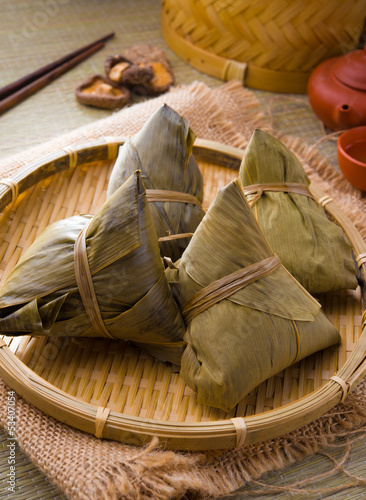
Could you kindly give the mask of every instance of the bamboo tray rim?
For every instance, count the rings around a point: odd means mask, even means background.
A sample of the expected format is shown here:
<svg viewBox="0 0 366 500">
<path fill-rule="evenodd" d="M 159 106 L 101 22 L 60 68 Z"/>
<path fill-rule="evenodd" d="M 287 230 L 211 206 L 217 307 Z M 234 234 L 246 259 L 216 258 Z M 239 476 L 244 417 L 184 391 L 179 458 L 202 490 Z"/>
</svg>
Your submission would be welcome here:
<svg viewBox="0 0 366 500">
<path fill-rule="evenodd" d="M 362 258 L 359 265 L 363 283 L 361 333 L 353 351 L 335 376 L 313 392 L 280 407 L 250 416 L 204 422 L 174 422 L 131 416 L 84 402 L 59 389 L 35 373 L 14 354 L 4 340 L 0 340 L 0 375 L 8 385 L 27 401 L 47 414 L 67 424 L 97 436 L 140 445 L 150 441 L 155 435 L 167 448 L 186 450 L 212 449 L 215 441 L 215 448 L 232 448 L 274 438 L 295 429 L 293 421 L 304 424 L 322 415 L 341 401 L 356 387 L 366 373 L 366 318 L 365 303 L 366 259 Z M 73 145 L 45 156 L 33 162 L 15 174 L 11 180 L 17 188 L 17 195 L 48 177 L 90 162 L 116 159 L 119 146 L 125 142 L 126 137 L 103 137 L 95 141 Z M 197 160 L 208 162 L 234 169 L 238 169 L 245 150 L 202 139 L 196 139 L 193 152 Z M 311 185 L 313 196 L 326 207 L 327 212 L 341 224 L 358 256 L 366 255 L 366 244 L 352 223 L 332 199 Z M 10 205 L 14 196 L 14 186 L 10 187 L 8 179 L 3 185 L 0 179 L 0 211 Z"/>
</svg>

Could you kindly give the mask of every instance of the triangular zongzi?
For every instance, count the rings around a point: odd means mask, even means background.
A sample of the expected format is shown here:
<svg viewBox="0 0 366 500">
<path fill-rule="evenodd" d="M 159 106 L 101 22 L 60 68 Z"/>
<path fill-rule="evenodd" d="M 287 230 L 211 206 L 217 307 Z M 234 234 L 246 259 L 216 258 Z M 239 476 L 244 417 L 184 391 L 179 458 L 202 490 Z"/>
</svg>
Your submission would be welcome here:
<svg viewBox="0 0 366 500">
<path fill-rule="evenodd" d="M 6 280 L 0 292 L 0 333 L 11 336 L 26 334 L 54 336 L 103 337 L 126 339 L 143 346 L 158 358 L 179 364 L 183 346 L 184 324 L 178 308 L 175 303 L 165 276 L 156 233 L 151 213 L 139 172 L 135 172 L 103 205 L 94 217 L 87 215 L 78 215 L 53 223 L 40 234 L 24 254 Z"/>
<path fill-rule="evenodd" d="M 339 333 L 322 312 L 320 304 L 293 278 L 270 248 L 247 203 L 240 180 L 236 180 L 220 190 L 190 242 L 179 263 L 179 285 L 187 327 L 185 338 L 187 345 L 181 360 L 181 374 L 189 386 L 197 392 L 199 402 L 226 410 L 232 408 L 247 394 L 263 381 L 301 359 L 314 352 L 339 342 Z M 168 270 L 173 280 L 177 279 L 176 271 Z"/>
<path fill-rule="evenodd" d="M 350 244 L 341 227 L 329 219 L 323 207 L 314 200 L 308 188 L 310 182 L 299 160 L 284 144 L 266 132 L 256 128 L 246 150 L 240 169 L 239 175 L 257 220 L 274 252 L 279 256 L 283 264 L 290 272 L 309 292 L 314 294 L 349 288 L 357 288 L 356 271 L 352 256 Z"/>
<path fill-rule="evenodd" d="M 201 205 L 203 197 L 203 178 L 192 153 L 192 147 L 196 136 L 189 127 L 187 120 L 167 105 L 163 105 L 151 116 L 137 134 L 120 147 L 118 156 L 112 171 L 108 186 L 107 196 L 113 193 L 136 169 L 140 169 L 150 203 L 156 229 L 160 242 L 161 254 L 176 260 L 181 256 L 189 241 L 190 236 L 194 231 L 204 215 Z"/>
</svg>

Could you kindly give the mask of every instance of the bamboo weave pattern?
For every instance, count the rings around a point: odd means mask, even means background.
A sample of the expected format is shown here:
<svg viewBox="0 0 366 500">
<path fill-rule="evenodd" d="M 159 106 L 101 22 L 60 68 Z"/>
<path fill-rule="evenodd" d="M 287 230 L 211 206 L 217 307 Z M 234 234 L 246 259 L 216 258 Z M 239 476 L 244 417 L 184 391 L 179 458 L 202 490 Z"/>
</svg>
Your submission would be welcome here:
<svg viewBox="0 0 366 500">
<path fill-rule="evenodd" d="M 177 35 L 199 48 L 233 62 L 249 63 L 257 67 L 280 71 L 309 73 L 318 64 L 325 59 L 354 50 L 361 34 L 365 15 L 364 1 L 356 0 L 345 2 L 323 0 L 317 1 L 292 0 L 288 2 L 283 0 L 272 2 L 265 0 L 254 2 L 247 0 L 164 0 L 162 13 L 163 19 Z"/>
<path fill-rule="evenodd" d="M 340 331 L 343 341 L 339 348 L 329 348 L 297 363 L 263 383 L 240 402 L 236 409 L 228 412 L 197 404 L 195 393 L 185 385 L 181 377 L 166 365 L 154 359 L 145 352 L 127 344 L 123 341 L 104 339 L 55 339 L 23 337 L 0 340 L 0 345 L 8 345 L 17 357 L 38 375 L 62 390 L 84 402 L 127 415 L 172 422 L 206 422 L 255 415 L 287 404 L 322 386 L 345 362 L 353 350 L 360 336 L 363 322 L 360 289 L 353 291 L 347 290 L 330 294 L 320 298 L 326 312 Z M 88 169 L 78 167 L 38 183 L 35 187 L 20 195 L 13 209 L 4 213 L 2 223 L 2 281 L 31 242 L 48 224 L 76 213 L 94 213 L 105 199 L 106 186 L 109 173 L 108 162 L 88 163 Z M 214 194 L 218 189 L 236 176 L 238 172 L 200 162 L 200 166 L 206 182 L 206 192 Z M 100 434 L 103 424 L 97 419 L 94 433 Z M 32 206 L 32 216 L 28 214 Z M 210 196 L 207 205 L 212 201 Z"/>
</svg>

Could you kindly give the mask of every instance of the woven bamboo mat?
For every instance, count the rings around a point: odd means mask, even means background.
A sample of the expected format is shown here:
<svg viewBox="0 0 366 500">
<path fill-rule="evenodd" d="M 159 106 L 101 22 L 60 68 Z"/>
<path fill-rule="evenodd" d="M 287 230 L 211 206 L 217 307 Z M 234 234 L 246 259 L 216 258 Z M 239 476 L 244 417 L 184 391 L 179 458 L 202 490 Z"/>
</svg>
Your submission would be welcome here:
<svg viewBox="0 0 366 500">
<path fill-rule="evenodd" d="M 111 112 L 82 106 L 74 99 L 74 88 L 90 75 L 102 72 L 105 57 L 137 43 L 150 43 L 165 49 L 173 66 L 177 83 L 189 83 L 195 80 L 202 81 L 211 87 L 221 85 L 220 81 L 198 72 L 181 61 L 165 44 L 160 33 L 160 0 L 104 0 L 51 0 L 35 2 L 24 0 L 17 2 L 0 1 L 0 52 L 2 64 L 0 68 L 0 87 L 7 84 L 61 56 L 114 30 L 116 35 L 102 50 L 0 118 L 0 151 L 2 158 L 12 155 L 80 126 L 108 116 Z M 272 473 L 262 480 L 271 491 L 260 498 L 283 499 L 296 497 L 298 493 L 282 492 L 280 487 L 308 479 L 308 498 L 318 498 L 357 499 L 366 497 L 366 486 L 357 486 L 332 494 L 314 492 L 323 489 L 355 483 L 341 468 L 337 473 L 327 474 L 334 466 L 333 459 L 321 454 L 307 458 L 284 470 Z M 306 96 L 278 95 L 255 91 L 268 118 L 277 129 L 301 138 L 312 144 L 322 137 L 324 130 L 309 108 Z M 8 470 L 9 438 L 1 428 L 0 433 L 0 498 L 62 500 L 66 498 L 32 463 L 20 450 L 16 448 L 17 490 L 15 496 L 5 490 Z M 366 464 L 365 439 L 360 438 L 353 444 L 345 465 L 350 474 L 366 478 Z M 334 141 L 325 141 L 318 147 L 330 160 L 338 170 Z M 327 451 L 336 462 L 341 462 L 345 454 L 345 445 Z M 254 485 L 233 498 L 238 499 L 248 498 L 256 489 Z M 324 474 L 323 479 L 314 482 L 312 477 Z"/>
</svg>

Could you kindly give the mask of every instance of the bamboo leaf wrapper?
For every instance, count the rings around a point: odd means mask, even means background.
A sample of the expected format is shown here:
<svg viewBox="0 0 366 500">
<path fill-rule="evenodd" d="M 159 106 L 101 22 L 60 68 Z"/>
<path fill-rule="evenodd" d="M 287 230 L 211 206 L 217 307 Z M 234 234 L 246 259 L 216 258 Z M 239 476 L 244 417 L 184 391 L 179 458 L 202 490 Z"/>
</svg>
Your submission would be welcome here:
<svg viewBox="0 0 366 500">
<path fill-rule="evenodd" d="M 170 291 L 165 275 L 154 224 L 139 171 L 135 172 L 104 204 L 95 216 L 77 215 L 52 224 L 41 233 L 25 253 L 0 290 L 0 333 L 8 335 L 32 334 L 36 335 L 92 337 L 101 335 L 92 323 L 78 288 L 74 259 L 75 243 L 80 233 L 88 222 L 85 239 L 88 264 L 99 309 L 109 337 L 126 339 L 144 346 L 158 358 L 178 364 L 183 348 L 184 323 Z"/>
<path fill-rule="evenodd" d="M 118 156 L 109 181 L 107 195 L 112 194 L 136 169 L 140 170 L 150 200 L 150 192 L 159 197 L 153 197 L 150 205 L 158 237 L 166 240 L 160 241 L 161 255 L 171 257 L 174 261 L 179 258 L 189 242 L 189 237 L 182 238 L 181 235 L 193 233 L 204 215 L 201 205 L 203 197 L 203 180 L 202 175 L 192 154 L 192 149 L 195 138 L 193 131 L 189 128 L 187 120 L 167 105 L 162 105 L 148 120 L 137 134 L 120 147 Z"/>
<path fill-rule="evenodd" d="M 245 192 L 252 192 L 248 197 L 249 201 L 254 199 L 253 210 L 257 220 L 274 252 L 279 256 L 283 264 L 290 272 L 309 292 L 314 294 L 343 289 L 353 289 L 357 287 L 356 270 L 349 242 L 341 227 L 328 218 L 324 208 L 317 203 L 306 190 L 310 182 L 301 164 L 294 154 L 282 143 L 264 131 L 257 129 L 253 134 L 245 153 L 240 169 L 239 176 L 244 186 Z M 277 187 L 285 185 L 284 191 L 276 191 Z M 302 195 L 297 192 L 302 186 L 304 189 Z M 256 191 L 252 186 L 257 186 Z"/>
<path fill-rule="evenodd" d="M 226 411 L 233 407 L 247 394 L 263 381 L 311 353 L 339 342 L 340 338 L 338 331 L 327 319 L 321 310 L 321 306 L 290 274 L 278 261 L 270 272 L 218 300 L 189 319 L 185 339 L 188 344 L 182 356 L 181 374 L 189 386 L 197 392 L 199 402 L 220 408 Z M 237 180 L 220 190 L 184 253 L 179 264 L 179 285 L 184 313 L 198 295 L 225 278 L 248 269 L 256 268 L 258 262 L 266 263 L 277 259 L 261 231 L 245 198 L 241 182 Z M 166 273 L 177 279 L 177 272 L 170 270 Z"/>
</svg>

